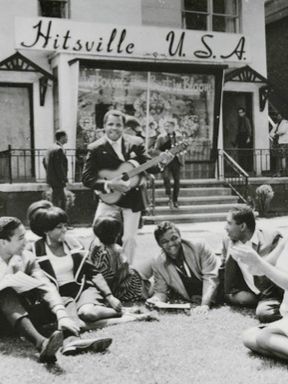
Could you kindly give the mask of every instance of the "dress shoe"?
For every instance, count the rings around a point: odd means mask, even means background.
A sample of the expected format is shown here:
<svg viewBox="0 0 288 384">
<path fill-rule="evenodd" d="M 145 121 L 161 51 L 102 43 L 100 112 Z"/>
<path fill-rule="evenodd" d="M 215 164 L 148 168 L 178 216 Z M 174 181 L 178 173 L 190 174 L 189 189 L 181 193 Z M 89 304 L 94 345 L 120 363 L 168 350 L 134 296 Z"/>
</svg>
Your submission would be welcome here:
<svg viewBox="0 0 288 384">
<path fill-rule="evenodd" d="M 175 203 L 174 201 L 174 206 L 177 210 L 179 207 L 179 205 L 177 201 Z"/>
<path fill-rule="evenodd" d="M 39 361 L 45 363 L 55 363 L 57 359 L 56 358 L 56 354 L 58 350 L 62 347 L 63 343 L 63 335 L 61 331 L 57 330 L 49 337 L 51 338 L 44 340 L 44 341 L 41 348 L 39 357 Z"/>
<path fill-rule="evenodd" d="M 64 340 L 64 342 L 63 347 L 61 351 L 63 355 L 67 356 L 71 355 L 75 355 L 84 352 L 103 352 L 110 346 L 112 342 L 112 338 L 97 339 L 93 338 L 89 339 L 82 339 L 79 337 L 70 337 Z"/>
</svg>

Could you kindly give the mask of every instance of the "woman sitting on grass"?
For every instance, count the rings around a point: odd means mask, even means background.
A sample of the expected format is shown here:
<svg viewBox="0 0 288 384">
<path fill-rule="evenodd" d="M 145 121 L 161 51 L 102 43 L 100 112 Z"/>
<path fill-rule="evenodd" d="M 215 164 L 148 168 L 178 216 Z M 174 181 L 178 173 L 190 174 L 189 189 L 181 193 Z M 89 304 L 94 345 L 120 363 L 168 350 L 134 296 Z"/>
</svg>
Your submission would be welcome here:
<svg viewBox="0 0 288 384">
<path fill-rule="evenodd" d="M 102 274 L 107 282 L 114 296 L 123 302 L 129 302 L 142 301 L 147 299 L 149 295 L 150 282 L 147 280 L 143 280 L 139 273 L 134 269 L 131 268 L 123 255 L 121 247 L 116 243 L 121 233 L 122 227 L 121 223 L 118 220 L 111 216 L 101 218 L 97 219 L 93 226 L 93 231 L 97 238 L 91 243 L 90 247 L 89 258 L 95 267 L 98 273 Z"/>
<path fill-rule="evenodd" d="M 283 318 L 266 325 L 262 325 L 246 330 L 243 336 L 244 345 L 253 351 L 266 356 L 288 360 L 288 260 L 287 256 L 288 248 L 288 240 L 281 242 L 274 251 L 269 254 L 266 258 L 261 258 L 254 250 L 250 249 L 244 245 L 235 245 L 232 249 L 233 256 L 248 265 L 252 274 L 257 275 L 265 275 L 276 284 L 285 290 L 282 303 L 280 307 L 280 312 Z"/>
<path fill-rule="evenodd" d="M 87 261 L 87 252 L 83 251 L 83 246 L 74 238 L 66 234 L 67 219 L 67 214 L 62 209 L 53 206 L 45 208 L 40 204 L 39 209 L 35 208 L 29 216 L 31 230 L 37 235 L 42 237 L 33 244 L 33 250 L 38 259 L 38 263 L 53 283 L 57 286 L 65 304 L 66 304 L 66 309 L 82 328 L 86 324 L 83 322 L 93 322 L 100 319 L 104 319 L 114 317 L 118 317 L 122 315 L 121 302 L 113 296 L 110 289 L 102 275 L 98 273 L 92 264 Z M 67 354 L 69 354 L 71 348 L 67 348 Z"/>
</svg>

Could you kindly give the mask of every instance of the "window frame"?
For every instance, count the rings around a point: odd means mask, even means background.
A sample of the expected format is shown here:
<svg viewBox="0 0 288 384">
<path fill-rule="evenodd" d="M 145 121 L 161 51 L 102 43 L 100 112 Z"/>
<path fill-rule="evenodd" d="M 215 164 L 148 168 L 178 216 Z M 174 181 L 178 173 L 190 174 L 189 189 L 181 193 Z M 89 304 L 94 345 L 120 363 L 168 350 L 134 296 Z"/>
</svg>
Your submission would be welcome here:
<svg viewBox="0 0 288 384">
<path fill-rule="evenodd" d="M 59 18 L 66 19 L 70 18 L 71 11 L 71 7 L 70 0 L 38 0 L 38 12 L 40 16 L 40 17 L 44 17 Z M 42 3 L 43 4 L 47 3 L 45 4 L 54 3 L 64 4 L 64 15 L 62 15 L 59 17 L 52 16 L 48 15 L 43 15 Z"/>
<path fill-rule="evenodd" d="M 227 13 L 225 13 L 213 12 L 213 0 L 202 0 L 207 2 L 207 11 L 197 11 L 185 10 L 184 6 L 185 6 L 184 2 L 186 0 L 182 0 L 182 5 L 181 9 L 182 17 L 182 28 L 187 29 L 188 29 L 186 23 L 186 16 L 187 14 L 206 15 L 206 31 L 214 31 L 213 28 L 213 16 L 226 18 L 233 19 L 234 22 L 235 20 L 235 31 L 231 32 L 224 31 L 226 32 L 223 33 L 239 33 L 241 28 L 240 16 L 241 14 L 241 1 L 239 0 L 235 0 L 236 2 L 236 10 L 235 14 Z"/>
</svg>

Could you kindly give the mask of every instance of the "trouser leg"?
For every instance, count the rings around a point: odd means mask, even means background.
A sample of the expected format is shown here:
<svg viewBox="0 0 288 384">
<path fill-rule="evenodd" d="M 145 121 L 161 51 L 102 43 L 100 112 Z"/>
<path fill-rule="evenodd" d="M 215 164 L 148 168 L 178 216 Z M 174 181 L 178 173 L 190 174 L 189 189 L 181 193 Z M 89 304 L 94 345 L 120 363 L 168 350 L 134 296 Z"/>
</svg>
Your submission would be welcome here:
<svg viewBox="0 0 288 384">
<path fill-rule="evenodd" d="M 166 166 L 162 173 L 162 176 L 164 184 L 165 191 L 166 195 L 171 196 L 171 184 L 170 180 L 171 174 L 169 166 Z"/>
<path fill-rule="evenodd" d="M 21 301 L 20 297 L 12 288 L 8 288 L 1 291 L 0 294 L 0 308 L 4 316 L 12 327 L 17 330 L 20 335 L 24 337 L 35 345 L 39 350 L 42 344 L 45 339 L 36 329 L 30 319 L 28 313 L 25 308 Z"/>
<path fill-rule="evenodd" d="M 66 209 L 66 197 L 65 192 L 63 187 L 52 187 L 52 201 L 53 205 L 59 207 L 64 210 Z"/>
<path fill-rule="evenodd" d="M 132 265 L 135 253 L 136 245 L 136 240 L 139 223 L 141 214 L 141 212 L 134 212 L 128 208 L 122 208 L 123 224 L 123 252 L 127 259 L 130 265 Z"/>
<path fill-rule="evenodd" d="M 177 202 L 180 188 L 180 166 L 178 162 L 174 161 L 172 168 L 171 168 L 173 180 L 174 180 L 173 191 L 173 202 Z"/>
</svg>

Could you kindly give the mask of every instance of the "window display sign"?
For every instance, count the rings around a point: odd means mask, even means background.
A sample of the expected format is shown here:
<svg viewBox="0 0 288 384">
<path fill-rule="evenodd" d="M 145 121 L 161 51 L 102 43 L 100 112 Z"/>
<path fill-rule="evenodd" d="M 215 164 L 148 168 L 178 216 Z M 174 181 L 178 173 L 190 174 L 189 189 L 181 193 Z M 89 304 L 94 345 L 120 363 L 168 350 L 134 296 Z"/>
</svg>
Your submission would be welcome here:
<svg viewBox="0 0 288 384">
<path fill-rule="evenodd" d="M 158 72 L 142 72 L 80 67 L 78 102 L 78 116 L 77 139 L 78 147 L 83 148 L 104 134 L 103 127 L 103 118 L 108 109 L 117 109 L 132 117 L 138 128 L 134 133 L 144 138 L 148 151 L 152 151 L 158 135 L 164 132 L 164 124 L 167 118 L 174 120 L 179 138 L 191 138 L 192 143 L 186 156 L 186 160 L 209 160 L 213 139 L 214 117 L 215 80 L 214 74 L 185 74 Z"/>
<path fill-rule="evenodd" d="M 227 63 L 248 63 L 250 59 L 249 45 L 247 41 L 247 37 L 241 34 L 161 28 L 150 26 L 124 26 L 105 24 L 83 23 L 65 19 L 33 18 L 15 18 L 15 43 L 17 49 L 31 49 L 80 54 L 104 57 L 140 58 L 156 61 L 204 62 Z"/>
</svg>

